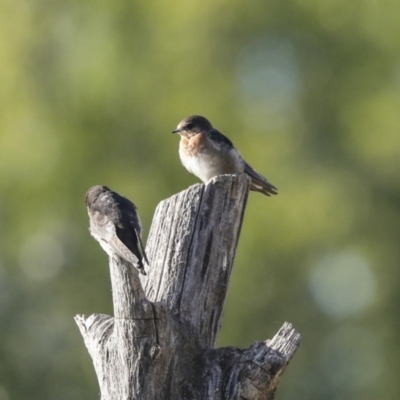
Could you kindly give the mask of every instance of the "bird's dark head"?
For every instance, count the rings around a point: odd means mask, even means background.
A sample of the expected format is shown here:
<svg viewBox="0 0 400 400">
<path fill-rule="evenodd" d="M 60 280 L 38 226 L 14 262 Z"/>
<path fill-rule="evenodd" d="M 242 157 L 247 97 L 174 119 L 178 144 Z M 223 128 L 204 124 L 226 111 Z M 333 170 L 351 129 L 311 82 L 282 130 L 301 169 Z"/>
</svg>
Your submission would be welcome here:
<svg viewBox="0 0 400 400">
<path fill-rule="evenodd" d="M 107 186 L 101 185 L 97 185 L 92 187 L 86 192 L 85 198 L 85 202 L 87 206 L 89 206 L 102 194 L 110 191 L 110 190 Z"/>
<path fill-rule="evenodd" d="M 213 128 L 211 124 L 205 117 L 197 115 L 193 115 L 188 117 L 187 117 L 180 122 L 177 127 L 172 133 L 177 133 L 183 136 L 187 137 L 191 137 L 201 132 L 208 132 Z"/>
</svg>

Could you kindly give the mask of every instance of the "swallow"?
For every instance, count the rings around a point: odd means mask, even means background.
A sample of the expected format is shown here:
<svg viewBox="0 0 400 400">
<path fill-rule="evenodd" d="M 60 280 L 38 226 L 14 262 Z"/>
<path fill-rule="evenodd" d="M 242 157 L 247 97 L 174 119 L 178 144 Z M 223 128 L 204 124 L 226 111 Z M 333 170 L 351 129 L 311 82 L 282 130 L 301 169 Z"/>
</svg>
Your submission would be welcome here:
<svg viewBox="0 0 400 400">
<path fill-rule="evenodd" d="M 97 185 L 90 188 L 85 195 L 85 201 L 90 221 L 90 225 L 89 229 L 92 236 L 96 239 L 107 254 L 111 257 L 117 256 L 125 260 L 135 266 L 140 273 L 146 275 L 143 263 L 143 259 L 149 264 L 141 239 L 141 233 L 142 229 L 140 219 L 136 211 L 136 206 L 129 200 L 112 191 L 106 186 Z"/>
<path fill-rule="evenodd" d="M 251 179 L 251 183 L 250 190 L 260 192 L 267 196 L 273 194 L 277 194 L 277 188 L 273 185 L 264 177 L 257 172 L 243 159 L 230 140 L 220 132 L 213 128 L 212 124 L 204 117 L 197 115 L 192 115 L 182 120 L 172 132 L 180 135 L 179 153 L 181 161 L 185 168 L 204 182 L 206 182 L 217 175 L 228 174 L 246 173 Z"/>
</svg>

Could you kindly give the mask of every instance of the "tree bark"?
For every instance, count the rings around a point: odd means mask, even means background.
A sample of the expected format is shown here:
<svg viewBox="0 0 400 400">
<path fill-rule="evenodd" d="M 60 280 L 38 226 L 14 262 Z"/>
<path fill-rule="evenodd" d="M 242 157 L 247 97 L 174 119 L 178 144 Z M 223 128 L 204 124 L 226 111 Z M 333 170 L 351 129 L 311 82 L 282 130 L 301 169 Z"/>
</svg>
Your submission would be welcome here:
<svg viewBox="0 0 400 400">
<path fill-rule="evenodd" d="M 160 203 L 156 210 L 146 249 L 150 264 L 147 276 L 139 276 L 136 270 L 119 258 L 110 258 L 110 269 L 113 294 L 114 317 L 98 314 L 87 317 L 79 315 L 75 318 L 93 361 L 100 387 L 102 400 L 150 400 L 173 399 L 179 400 L 272 399 L 279 379 L 300 343 L 300 335 L 286 322 L 272 340 L 254 343 L 246 351 L 231 347 L 214 349 L 221 324 L 221 319 L 236 248 L 249 190 L 249 178 L 244 175 L 223 175 L 215 178 L 205 184 L 198 184 Z"/>
</svg>

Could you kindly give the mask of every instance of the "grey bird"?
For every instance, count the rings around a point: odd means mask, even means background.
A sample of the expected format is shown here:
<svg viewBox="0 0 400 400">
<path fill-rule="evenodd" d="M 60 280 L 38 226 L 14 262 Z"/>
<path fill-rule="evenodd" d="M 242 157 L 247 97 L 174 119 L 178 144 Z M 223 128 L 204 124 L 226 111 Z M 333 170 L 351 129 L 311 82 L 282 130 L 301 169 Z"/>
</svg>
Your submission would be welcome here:
<svg viewBox="0 0 400 400">
<path fill-rule="evenodd" d="M 212 124 L 204 117 L 197 115 L 192 115 L 182 120 L 172 132 L 180 135 L 179 155 L 182 163 L 187 170 L 205 182 L 218 175 L 227 174 L 246 173 L 251 179 L 251 185 L 250 190 L 260 192 L 267 196 L 273 194 L 277 194 L 277 188 L 273 185 L 264 177 L 257 172 L 243 159 L 230 140 L 217 130 L 213 128 Z"/>
<path fill-rule="evenodd" d="M 141 239 L 141 233 L 142 229 L 140 219 L 136 211 L 136 206 L 128 199 L 111 190 L 107 186 L 97 185 L 90 188 L 85 195 L 85 200 L 90 222 L 90 234 L 99 242 L 101 246 L 110 257 L 118 256 L 127 261 L 136 267 L 140 273 L 146 275 L 143 263 L 143 258 L 149 265 Z"/>
</svg>

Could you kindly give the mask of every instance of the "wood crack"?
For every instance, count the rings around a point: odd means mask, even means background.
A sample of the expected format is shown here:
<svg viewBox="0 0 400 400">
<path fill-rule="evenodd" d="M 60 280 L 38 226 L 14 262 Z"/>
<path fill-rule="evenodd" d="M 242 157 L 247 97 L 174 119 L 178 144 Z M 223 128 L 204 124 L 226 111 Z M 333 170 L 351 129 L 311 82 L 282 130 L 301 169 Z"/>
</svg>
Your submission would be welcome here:
<svg viewBox="0 0 400 400">
<path fill-rule="evenodd" d="M 155 305 L 152 302 L 151 304 L 153 311 L 153 321 L 155 333 L 155 335 L 156 342 L 159 346 L 159 342 L 158 333 L 157 325 L 156 321 L 157 321 Z"/>
<path fill-rule="evenodd" d="M 198 222 L 199 216 L 201 212 L 201 208 L 205 187 L 203 184 L 202 190 L 201 190 L 198 202 L 199 204 L 194 221 L 194 226 L 193 228 L 188 246 L 187 256 L 185 265 L 185 269 L 183 275 L 182 283 L 179 295 L 178 305 L 177 310 L 178 308 L 178 315 L 180 315 L 181 309 L 181 303 L 186 280 L 186 277 L 187 271 L 190 265 L 190 263 L 192 256 L 193 247 L 192 247 L 195 235 L 196 235 L 196 229 Z"/>
</svg>

